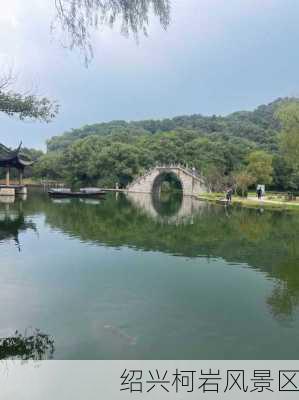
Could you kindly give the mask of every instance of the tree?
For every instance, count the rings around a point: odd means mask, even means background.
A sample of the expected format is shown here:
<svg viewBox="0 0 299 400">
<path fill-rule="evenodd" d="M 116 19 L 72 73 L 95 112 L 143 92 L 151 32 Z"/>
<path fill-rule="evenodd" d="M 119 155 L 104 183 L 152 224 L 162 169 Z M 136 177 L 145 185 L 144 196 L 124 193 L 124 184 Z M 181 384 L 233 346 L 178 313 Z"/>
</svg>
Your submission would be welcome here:
<svg viewBox="0 0 299 400">
<path fill-rule="evenodd" d="M 253 184 L 255 179 L 245 170 L 241 171 L 235 175 L 236 186 L 239 190 L 243 198 L 244 197 L 245 197 L 249 187 Z"/>
<path fill-rule="evenodd" d="M 62 155 L 63 154 L 59 153 L 50 152 L 40 157 L 32 167 L 34 176 L 41 178 L 56 179 L 60 179 L 65 176 L 64 171 L 64 160 L 62 159 Z"/>
<path fill-rule="evenodd" d="M 248 175 L 253 178 L 253 183 L 269 184 L 272 182 L 273 170 L 272 164 L 273 156 L 262 150 L 257 150 L 250 153 L 248 157 L 248 162 L 247 171 Z"/>
<path fill-rule="evenodd" d="M 281 155 L 285 161 L 287 166 L 291 169 L 290 174 L 291 187 L 295 188 L 299 187 L 299 101 L 290 101 L 279 108 L 277 115 L 280 121 L 282 126 L 282 130 L 279 138 L 280 140 L 280 151 Z"/>
<path fill-rule="evenodd" d="M 231 186 L 234 182 L 234 177 L 241 173 L 238 182 L 245 192 L 253 183 L 272 184 L 277 189 L 296 188 L 299 183 L 299 167 L 297 175 L 286 161 L 278 147 L 278 136 L 280 124 L 275 117 L 276 109 L 289 103 L 291 99 L 281 99 L 269 105 L 260 107 L 252 112 L 234 113 L 225 117 L 206 117 L 201 115 L 181 116 L 170 119 L 142 121 L 114 121 L 83 126 L 47 140 L 48 153 L 60 153 L 64 168 L 60 172 L 67 173 L 63 179 L 70 177 L 72 182 L 85 182 L 85 184 L 114 185 L 117 181 L 124 185 L 156 164 L 178 163 L 187 164 L 204 177 L 209 188 L 216 191 L 222 191 L 227 185 Z M 261 132 L 252 139 L 247 139 L 253 125 L 256 132 Z M 120 144 L 127 145 L 120 148 Z"/>
<path fill-rule="evenodd" d="M 273 183 L 274 187 L 280 190 L 285 190 L 289 188 L 296 188 L 296 184 L 294 181 L 294 176 L 292 168 L 287 164 L 285 160 L 282 156 L 281 154 L 276 154 L 273 159 Z"/>
<path fill-rule="evenodd" d="M 15 81 L 15 78 L 11 71 L 7 74 L 4 74 L 0 80 L 0 111 L 10 116 L 18 116 L 20 120 L 31 119 L 48 122 L 49 122 L 57 115 L 59 107 L 57 103 L 50 101 L 47 97 L 42 97 L 32 94 L 24 94 L 18 93 L 10 89 Z"/>
<path fill-rule="evenodd" d="M 165 30 L 169 24 L 170 18 L 170 0 L 72 0 L 54 0 L 57 11 L 57 18 L 63 31 L 67 32 L 68 40 L 68 45 L 71 49 L 78 48 L 84 52 L 87 64 L 93 55 L 90 39 L 90 31 L 97 28 L 101 25 L 107 24 L 113 26 L 115 22 L 120 20 L 121 26 L 121 32 L 126 35 L 132 33 L 137 37 L 141 30 L 146 36 L 149 23 L 149 15 L 152 9 L 154 14 L 159 17 L 161 24 Z"/>
<path fill-rule="evenodd" d="M 14 336 L 8 337 L 0 338 L 0 360 L 7 359 L 13 359 L 18 358 L 22 360 L 43 360 L 52 358 L 55 350 L 54 339 L 50 336 L 41 332 L 40 330 L 36 329 L 32 333 L 23 335 L 17 331 L 15 332 Z"/>
<path fill-rule="evenodd" d="M 127 35 L 132 32 L 137 37 L 140 30 L 146 35 L 149 22 L 149 15 L 152 9 L 154 14 L 159 17 L 161 25 L 166 29 L 169 23 L 170 7 L 170 0 L 62 0 L 54 0 L 57 12 L 57 18 L 63 31 L 67 32 L 70 49 L 79 48 L 84 52 L 86 64 L 89 62 L 93 55 L 90 39 L 90 31 L 97 28 L 101 25 L 106 24 L 113 26 L 117 20 L 121 20 L 121 32 Z M 10 116 L 18 116 L 21 120 L 30 119 L 49 122 L 58 114 L 58 106 L 56 102 L 52 102 L 46 97 L 40 97 L 33 94 L 22 94 L 8 89 L 11 82 L 11 76 L 0 79 L 0 111 Z"/>
<path fill-rule="evenodd" d="M 228 177 L 225 177 L 222 172 L 217 166 L 213 164 L 209 164 L 204 169 L 203 173 L 205 180 L 205 182 L 209 190 L 209 191 L 213 191 L 218 192 L 222 191 L 224 187 L 228 184 Z"/>
</svg>

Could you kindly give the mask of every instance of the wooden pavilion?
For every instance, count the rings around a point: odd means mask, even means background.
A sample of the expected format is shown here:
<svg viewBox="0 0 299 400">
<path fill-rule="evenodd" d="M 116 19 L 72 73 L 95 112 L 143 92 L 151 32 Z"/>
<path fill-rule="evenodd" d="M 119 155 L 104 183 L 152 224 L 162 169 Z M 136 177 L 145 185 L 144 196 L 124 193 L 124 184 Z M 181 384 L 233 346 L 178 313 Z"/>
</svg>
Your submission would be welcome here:
<svg viewBox="0 0 299 400">
<path fill-rule="evenodd" d="M 5 185 L 0 185 L 0 194 L 9 195 L 20 193 L 22 194 L 27 190 L 23 184 L 23 174 L 25 168 L 32 165 L 33 161 L 23 154 L 22 154 L 21 150 L 22 142 L 17 149 L 11 150 L 4 145 L 0 144 L 0 168 L 5 168 L 6 174 Z M 10 171 L 12 168 L 17 169 L 19 173 L 19 185 L 11 185 L 10 178 Z"/>
</svg>

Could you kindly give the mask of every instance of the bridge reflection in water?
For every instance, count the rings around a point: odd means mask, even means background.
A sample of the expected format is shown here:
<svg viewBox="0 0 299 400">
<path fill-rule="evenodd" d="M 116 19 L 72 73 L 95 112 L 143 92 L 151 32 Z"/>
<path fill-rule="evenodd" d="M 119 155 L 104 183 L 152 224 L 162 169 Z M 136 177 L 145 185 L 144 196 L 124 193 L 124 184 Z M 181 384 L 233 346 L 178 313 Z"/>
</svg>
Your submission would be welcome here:
<svg viewBox="0 0 299 400">
<path fill-rule="evenodd" d="M 143 193 L 127 193 L 127 197 L 134 207 L 143 211 L 151 218 L 172 224 L 183 224 L 193 223 L 194 216 L 205 213 L 209 205 L 207 202 L 203 202 L 191 196 L 184 196 L 179 192 L 174 194 L 170 193 L 145 194 Z"/>
</svg>

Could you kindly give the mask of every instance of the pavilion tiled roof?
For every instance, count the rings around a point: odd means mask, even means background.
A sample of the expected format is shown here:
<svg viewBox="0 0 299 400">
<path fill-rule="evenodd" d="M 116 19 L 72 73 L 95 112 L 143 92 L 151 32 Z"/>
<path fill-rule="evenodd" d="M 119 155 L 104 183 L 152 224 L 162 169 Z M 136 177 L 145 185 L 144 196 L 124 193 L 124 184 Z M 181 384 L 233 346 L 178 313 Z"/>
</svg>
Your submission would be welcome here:
<svg viewBox="0 0 299 400">
<path fill-rule="evenodd" d="M 24 169 L 24 168 L 33 164 L 33 161 L 31 160 L 25 155 L 21 153 L 21 143 L 17 149 L 12 150 L 8 148 L 2 144 L 0 144 L 0 167 L 13 167 L 19 169 Z"/>
</svg>

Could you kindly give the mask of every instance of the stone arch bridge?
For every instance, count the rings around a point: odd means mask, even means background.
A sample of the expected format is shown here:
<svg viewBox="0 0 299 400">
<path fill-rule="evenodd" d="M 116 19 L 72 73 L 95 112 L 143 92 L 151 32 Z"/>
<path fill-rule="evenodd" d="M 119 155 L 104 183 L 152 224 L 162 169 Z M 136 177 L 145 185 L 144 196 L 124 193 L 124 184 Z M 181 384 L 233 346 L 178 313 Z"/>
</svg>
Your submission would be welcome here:
<svg viewBox="0 0 299 400">
<path fill-rule="evenodd" d="M 177 178 L 181 185 L 183 193 L 183 195 L 194 196 L 201 194 L 207 191 L 207 187 L 206 186 L 203 178 L 193 170 L 179 164 L 174 164 L 172 165 L 167 165 L 157 166 L 151 169 L 141 176 L 136 178 L 132 183 L 128 185 L 126 189 L 128 192 L 143 193 L 151 193 L 155 192 L 163 180 L 163 177 L 168 174 L 173 174 Z"/>
</svg>

